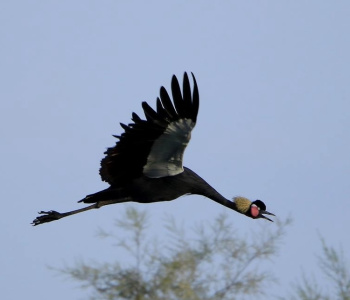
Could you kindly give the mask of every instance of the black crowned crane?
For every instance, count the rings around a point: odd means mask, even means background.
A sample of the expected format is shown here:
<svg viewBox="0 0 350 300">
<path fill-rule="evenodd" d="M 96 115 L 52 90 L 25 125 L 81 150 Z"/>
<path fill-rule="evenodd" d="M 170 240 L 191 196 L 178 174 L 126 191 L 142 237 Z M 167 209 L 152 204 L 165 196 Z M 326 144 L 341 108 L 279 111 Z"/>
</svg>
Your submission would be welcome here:
<svg viewBox="0 0 350 300">
<path fill-rule="evenodd" d="M 263 218 L 272 222 L 272 220 L 263 215 L 275 215 L 266 211 L 266 206 L 261 200 L 251 201 L 244 197 L 235 197 L 232 202 L 224 197 L 193 171 L 183 166 L 183 155 L 191 136 L 191 132 L 195 126 L 199 107 L 199 94 L 196 80 L 193 74 L 193 93 L 191 89 L 188 74 L 184 74 L 182 93 L 176 76 L 172 76 L 171 88 L 173 103 L 164 86 L 160 88 L 160 96 L 157 100 L 155 111 L 145 102 L 141 103 L 147 120 L 141 119 L 136 113 L 132 114 L 132 123 L 126 125 L 121 123 L 124 133 L 119 136 L 114 136 L 119 140 L 114 147 L 108 148 L 101 162 L 100 174 L 102 179 L 111 185 L 107 189 L 88 195 L 83 199 L 79 201 L 91 205 L 83 208 L 64 213 L 60 213 L 56 211 L 41 211 L 32 224 L 37 225 L 49 222 L 92 209 L 99 208 L 106 205 L 131 201 L 142 203 L 147 203 L 173 200 L 183 195 L 196 194 L 205 196 L 231 209 L 254 219 Z"/>
</svg>

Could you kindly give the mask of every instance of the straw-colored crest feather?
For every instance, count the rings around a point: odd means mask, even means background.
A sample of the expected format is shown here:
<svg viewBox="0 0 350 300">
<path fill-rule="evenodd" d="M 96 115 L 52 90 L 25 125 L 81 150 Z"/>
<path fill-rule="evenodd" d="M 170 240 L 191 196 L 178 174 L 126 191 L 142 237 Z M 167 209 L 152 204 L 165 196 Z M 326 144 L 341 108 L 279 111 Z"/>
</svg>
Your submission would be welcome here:
<svg viewBox="0 0 350 300">
<path fill-rule="evenodd" d="M 244 214 L 247 213 L 252 203 L 249 199 L 246 198 L 241 196 L 236 196 L 238 197 L 234 197 L 234 201 L 236 205 L 238 211 Z"/>
</svg>

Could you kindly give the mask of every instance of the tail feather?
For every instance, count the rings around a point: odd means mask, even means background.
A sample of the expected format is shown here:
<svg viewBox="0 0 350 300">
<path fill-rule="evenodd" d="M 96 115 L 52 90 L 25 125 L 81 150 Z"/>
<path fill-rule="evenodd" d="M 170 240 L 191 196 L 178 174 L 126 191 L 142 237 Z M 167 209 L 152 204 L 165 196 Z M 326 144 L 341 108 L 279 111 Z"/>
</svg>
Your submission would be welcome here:
<svg viewBox="0 0 350 300">
<path fill-rule="evenodd" d="M 96 203 L 102 201 L 104 201 L 122 199 L 128 198 L 128 194 L 126 190 L 122 188 L 116 189 L 110 188 L 106 189 L 93 194 L 88 195 L 84 198 L 78 201 L 78 203 Z"/>
</svg>

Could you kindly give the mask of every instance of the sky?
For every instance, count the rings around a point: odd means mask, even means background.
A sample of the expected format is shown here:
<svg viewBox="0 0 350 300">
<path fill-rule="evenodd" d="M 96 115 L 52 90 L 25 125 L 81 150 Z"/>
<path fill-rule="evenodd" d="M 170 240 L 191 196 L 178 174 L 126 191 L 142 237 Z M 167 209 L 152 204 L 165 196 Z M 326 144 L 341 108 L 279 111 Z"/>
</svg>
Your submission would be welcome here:
<svg viewBox="0 0 350 300">
<path fill-rule="evenodd" d="M 289 227 L 279 252 L 269 267 L 279 279 L 279 284 L 270 286 L 268 299 L 285 293 L 302 272 L 313 274 L 320 283 L 327 284 L 326 279 L 319 274 L 316 257 L 321 251 L 320 235 L 330 245 L 342 249 L 350 261 L 349 217 L 350 177 L 350 85 L 350 1 L 344 1 L 132 1 L 3 1 L 0 6 L 0 132 L 2 141 L 0 149 L 2 211 L 0 221 L 0 264 L 1 268 L 0 295 L 2 299 L 85 299 L 90 291 L 80 289 L 78 283 L 57 274 L 50 267 L 72 266 L 77 260 L 114 262 L 118 257 L 118 248 L 95 237 L 98 228 L 113 230 L 114 220 L 125 212 L 125 204 L 106 207 L 33 228 L 30 224 L 40 210 L 66 211 L 83 207 L 75 202 L 108 186 L 99 179 L 99 163 L 106 148 L 114 145 L 115 139 L 110 135 L 122 133 L 119 122 L 129 123 L 132 111 L 142 115 L 141 101 L 147 101 L 153 108 L 161 85 L 169 89 L 172 74 L 182 78 L 183 72 L 194 72 L 198 83 L 201 103 L 197 124 L 184 157 L 185 165 L 192 169 L 228 198 L 238 195 L 265 201 L 268 209 L 283 220 L 291 215 L 294 223 Z M 196 222 L 209 222 L 226 209 L 213 201 L 197 196 L 189 196 L 170 202 L 134 206 L 147 210 L 155 227 L 161 227 L 167 214 L 189 227 Z M 230 211 L 230 220 L 241 233 L 247 234 L 267 226 L 264 220 L 253 220 Z"/>
</svg>

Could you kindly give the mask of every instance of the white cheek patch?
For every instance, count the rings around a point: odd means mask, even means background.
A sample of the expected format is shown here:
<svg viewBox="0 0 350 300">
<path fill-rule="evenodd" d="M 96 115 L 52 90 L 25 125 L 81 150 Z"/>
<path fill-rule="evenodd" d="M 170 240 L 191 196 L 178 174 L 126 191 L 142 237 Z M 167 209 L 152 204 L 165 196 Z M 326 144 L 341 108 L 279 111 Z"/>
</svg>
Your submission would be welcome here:
<svg viewBox="0 0 350 300">
<path fill-rule="evenodd" d="M 257 218 L 259 216 L 260 212 L 259 206 L 258 208 L 254 203 L 252 206 L 251 204 L 250 212 L 253 218 Z"/>
<path fill-rule="evenodd" d="M 184 172 L 182 159 L 184 151 L 191 137 L 191 132 L 195 125 L 195 123 L 190 119 L 180 119 L 180 120 L 170 123 L 164 132 L 154 143 L 148 156 L 146 164 L 143 169 L 143 173 L 148 177 L 152 178 L 156 178 L 168 176 L 173 176 Z"/>
</svg>

